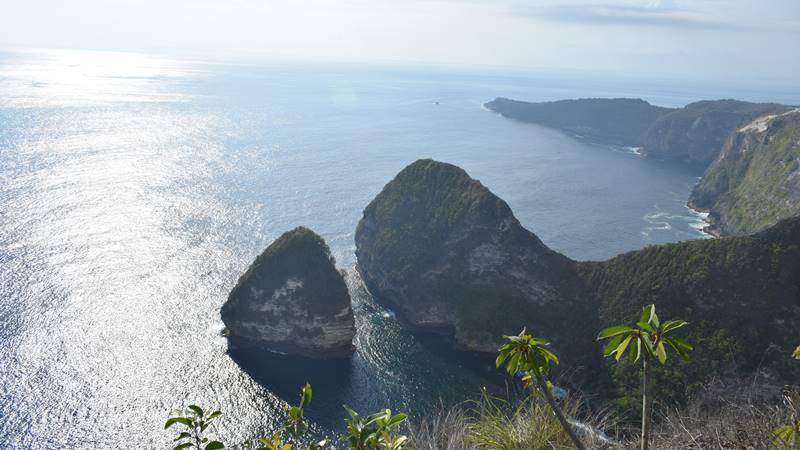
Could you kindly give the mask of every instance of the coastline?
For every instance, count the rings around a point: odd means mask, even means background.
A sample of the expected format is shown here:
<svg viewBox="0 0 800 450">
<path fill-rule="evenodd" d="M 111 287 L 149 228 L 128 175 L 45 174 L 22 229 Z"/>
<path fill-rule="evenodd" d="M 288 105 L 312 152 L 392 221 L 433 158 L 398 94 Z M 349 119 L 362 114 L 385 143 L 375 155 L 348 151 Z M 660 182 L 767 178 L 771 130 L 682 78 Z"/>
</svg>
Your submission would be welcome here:
<svg viewBox="0 0 800 450">
<path fill-rule="evenodd" d="M 694 206 L 691 201 L 687 201 L 685 206 L 691 213 L 696 215 L 702 219 L 706 226 L 698 227 L 697 230 L 715 239 L 721 238 L 722 236 L 717 227 L 716 227 L 710 214 L 710 210 L 707 210 Z"/>
</svg>

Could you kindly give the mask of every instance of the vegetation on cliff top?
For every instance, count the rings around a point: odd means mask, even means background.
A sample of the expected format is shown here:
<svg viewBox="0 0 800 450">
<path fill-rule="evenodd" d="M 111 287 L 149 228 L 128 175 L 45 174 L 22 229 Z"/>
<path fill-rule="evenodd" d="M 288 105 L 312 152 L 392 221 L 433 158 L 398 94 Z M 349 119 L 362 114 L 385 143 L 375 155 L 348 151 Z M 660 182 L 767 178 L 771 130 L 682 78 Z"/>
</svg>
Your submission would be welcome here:
<svg viewBox="0 0 800 450">
<path fill-rule="evenodd" d="M 505 202 L 457 166 L 430 160 L 418 160 L 402 170 L 366 208 L 355 235 L 359 269 L 367 286 L 377 301 L 387 304 L 409 323 L 424 328 L 438 328 L 453 335 L 459 344 L 471 350 L 491 351 L 498 344 L 500 336 L 513 333 L 524 326 L 537 327 L 537 332 L 554 335 L 554 343 L 574 349 L 568 342 L 590 340 L 593 314 L 581 313 L 590 303 L 583 301 L 583 285 L 570 259 L 549 249 L 532 233 L 522 227 Z M 582 325 L 569 334 L 559 333 L 559 319 L 573 313 Z M 577 359 L 588 358 L 601 359 L 590 353 L 572 355 Z"/>
<path fill-rule="evenodd" d="M 449 231 L 468 216 L 506 217 L 511 215 L 511 210 L 505 202 L 498 198 L 479 182 L 470 178 L 460 167 L 427 159 L 416 161 L 402 170 L 380 193 L 381 201 L 372 201 L 365 209 L 364 216 L 372 219 L 360 222 L 356 231 L 357 235 L 363 234 L 373 220 L 387 225 L 369 230 L 376 234 L 372 241 L 371 253 L 392 255 L 392 266 L 397 273 L 407 276 L 419 273 L 440 255 L 440 249 Z"/>
<path fill-rule="evenodd" d="M 346 406 L 346 432 L 336 438 L 313 439 L 308 435 L 309 427 L 305 412 L 312 400 L 312 388 L 307 384 L 302 388 L 298 406 L 285 406 L 285 419 L 281 427 L 254 442 L 250 439 L 235 447 L 260 450 L 334 450 L 342 446 L 349 450 L 411 450 L 409 444 L 418 450 L 537 450 L 561 448 L 632 448 L 637 434 L 607 413 L 593 413 L 573 392 L 556 397 L 555 388 L 547 377 L 551 363 L 558 363 L 558 359 L 545 340 L 532 337 L 523 332 L 510 338 L 498 349 L 497 368 L 504 364 L 511 379 L 522 376 L 523 385 L 537 386 L 532 395 L 519 397 L 509 402 L 489 395 L 484 388 L 481 397 L 467 410 L 462 404 L 446 410 L 432 411 L 422 421 L 407 428 L 410 436 L 398 433 L 406 424 L 407 415 L 384 409 L 368 416 L 362 416 Z M 787 449 L 798 444 L 800 433 L 796 391 L 785 390 L 783 406 L 774 406 L 753 396 L 739 397 L 724 387 L 720 393 L 708 389 L 696 408 L 683 410 L 659 407 L 663 416 L 655 422 L 652 444 L 657 448 L 765 448 L 783 444 Z M 617 355 L 617 361 L 627 350 L 633 361 L 641 356 L 643 363 L 643 401 L 648 404 L 647 361 L 667 362 L 665 343 L 685 357 L 691 346 L 682 340 L 667 334 L 687 324 L 680 320 L 660 322 L 655 313 L 655 305 L 646 306 L 636 327 L 615 326 L 601 331 L 599 338 L 612 338 L 604 353 Z M 222 441 L 213 439 L 211 427 L 223 413 L 206 411 L 195 405 L 190 405 L 185 413 L 174 415 L 166 421 L 164 428 L 183 427 L 176 438 L 174 450 L 190 449 L 215 450 L 226 448 Z M 651 445 L 649 416 L 645 413 L 639 448 L 646 450 Z M 706 401 L 713 396 L 716 408 Z"/>
<path fill-rule="evenodd" d="M 785 111 L 788 107 L 772 103 L 753 103 L 728 99 L 730 100 L 701 101 L 693 103 L 658 118 L 647 131 L 643 143 L 643 151 L 645 155 L 656 159 L 679 162 L 700 168 L 705 168 L 718 156 L 729 135 L 737 128 L 756 117 L 771 113 Z"/>
<path fill-rule="evenodd" d="M 245 273 L 241 276 L 222 309 L 223 320 L 235 314 L 239 297 L 249 295 L 252 289 L 269 294 L 283 287 L 288 279 L 295 278 L 308 279 L 303 285 L 304 295 L 298 297 L 297 301 L 301 302 L 301 307 L 311 315 L 331 316 L 340 311 L 349 302 L 327 301 L 333 299 L 349 299 L 349 293 L 340 273 L 335 269 L 335 261 L 327 245 L 322 238 L 308 228 L 298 227 L 283 234 L 271 244 L 258 256 Z"/>
<path fill-rule="evenodd" d="M 734 133 L 726 144 L 719 158 L 709 167 L 701 181 L 693 190 L 690 201 L 693 206 L 710 211 L 710 216 L 713 221 L 713 229 L 720 234 L 733 234 L 748 233 L 764 229 L 784 218 L 800 214 L 800 113 L 793 113 L 771 119 L 763 131 L 754 130 Z"/>
<path fill-rule="evenodd" d="M 624 254 L 603 262 L 584 262 L 578 264 L 578 271 L 587 283 L 593 287 L 599 300 L 597 314 L 602 325 L 609 326 L 636 312 L 642 302 L 658 303 L 667 314 L 685 318 L 694 324 L 686 335 L 697 347 L 692 363 L 681 363 L 678 370 L 667 368 L 655 372 L 657 395 L 682 400 L 714 376 L 737 376 L 768 368 L 781 380 L 796 379 L 800 374 L 799 368 L 787 363 L 783 355 L 790 351 L 794 335 L 800 327 L 800 242 L 800 217 L 786 220 L 758 234 L 713 240 L 701 240 L 654 246 Z M 614 378 L 622 405 L 636 410 L 632 394 L 638 388 L 638 382 L 631 375 L 632 368 L 622 365 L 614 368 Z"/>
</svg>

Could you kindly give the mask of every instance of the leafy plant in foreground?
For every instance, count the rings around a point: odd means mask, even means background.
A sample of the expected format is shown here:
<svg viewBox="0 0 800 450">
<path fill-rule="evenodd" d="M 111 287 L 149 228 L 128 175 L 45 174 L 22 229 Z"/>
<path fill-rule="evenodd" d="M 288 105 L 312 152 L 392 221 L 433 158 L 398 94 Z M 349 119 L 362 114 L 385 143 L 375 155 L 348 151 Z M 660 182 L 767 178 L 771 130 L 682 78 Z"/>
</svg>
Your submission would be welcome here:
<svg viewBox="0 0 800 450">
<path fill-rule="evenodd" d="M 345 405 L 348 417 L 345 421 L 348 433 L 339 439 L 347 445 L 348 450 L 412 450 L 406 445 L 408 438 L 403 435 L 393 435 L 391 431 L 405 421 L 408 416 L 404 413 L 393 414 L 388 409 L 363 417 Z M 327 438 L 311 444 L 302 444 L 309 428 L 308 422 L 305 417 L 305 410 L 311 402 L 313 393 L 310 385 L 307 383 L 301 390 L 300 403 L 296 406 L 290 406 L 286 408 L 287 417 L 280 428 L 270 436 L 258 439 L 255 445 L 246 444 L 246 448 L 253 448 L 257 450 L 334 450 Z M 202 450 L 214 450 L 226 448 L 220 441 L 210 441 L 203 434 L 213 420 L 222 414 L 219 410 L 208 414 L 195 405 L 189 405 L 190 415 L 172 417 L 166 422 L 165 430 L 176 424 L 184 425 L 190 430 L 182 432 L 174 441 L 180 442 L 173 450 L 196 448 Z"/>
<path fill-rule="evenodd" d="M 773 432 L 777 440 L 787 448 L 791 448 L 800 449 L 800 420 L 796 420 L 794 424 L 787 424 L 777 428 Z"/>
<path fill-rule="evenodd" d="M 661 323 L 656 313 L 655 305 L 651 304 L 643 308 L 642 314 L 634 327 L 621 325 L 607 328 L 601 331 L 597 340 L 611 339 L 604 349 L 604 355 L 608 357 L 614 355 L 616 362 L 627 352 L 631 362 L 635 363 L 642 359 L 642 413 L 641 450 L 645 450 L 649 448 L 651 426 L 652 404 L 650 364 L 656 361 L 663 365 L 667 359 L 666 346 L 672 347 L 681 358 L 688 361 L 690 352 L 693 348 L 689 343 L 681 339 L 667 334 L 688 324 L 685 320 L 669 320 Z"/>
<path fill-rule="evenodd" d="M 791 448 L 800 449 L 800 419 L 792 421 L 795 423 L 790 423 L 779 427 L 773 430 L 773 434 L 778 442 L 785 446 L 787 448 Z M 792 355 L 793 358 L 800 360 L 800 345 L 794 351 Z"/>
<path fill-rule="evenodd" d="M 385 409 L 376 413 L 363 417 L 345 405 L 344 407 L 349 417 L 344 419 L 347 428 L 348 434 L 344 437 L 350 450 L 384 449 L 389 450 L 412 450 L 405 445 L 407 441 L 407 436 L 391 436 L 391 429 L 396 427 L 407 419 L 407 415 L 403 413 L 392 415 L 391 410 Z"/>
<path fill-rule="evenodd" d="M 534 381 L 539 390 L 544 396 L 547 402 L 555 414 L 562 427 L 579 450 L 585 450 L 585 448 L 553 397 L 551 382 L 546 378 L 550 368 L 550 363 L 559 364 L 557 356 L 547 347 L 549 343 L 542 339 L 538 339 L 526 333 L 526 329 L 524 327 L 518 336 L 503 336 L 508 341 L 500 347 L 498 356 L 496 360 L 496 367 L 500 367 L 507 362 L 506 368 L 508 373 L 513 376 L 519 372 L 524 372 L 523 381 L 528 382 Z"/>
<path fill-rule="evenodd" d="M 328 444 L 328 440 L 324 439 L 318 442 L 302 447 L 300 442 L 304 437 L 308 429 L 308 423 L 305 417 L 305 409 L 311 402 L 313 393 L 310 384 L 306 383 L 306 385 L 301 389 L 300 402 L 298 406 L 289 406 L 286 410 L 287 416 L 281 428 L 268 438 L 262 438 L 258 439 L 258 446 L 255 450 L 321 450 Z M 288 438 L 284 438 L 284 434 L 288 435 Z"/>
<path fill-rule="evenodd" d="M 174 425 L 182 425 L 186 430 L 181 432 L 174 440 L 177 444 L 173 450 L 180 450 L 192 448 L 203 450 L 214 450 L 226 448 L 223 443 L 211 439 L 204 435 L 206 430 L 216 418 L 223 414 L 218 410 L 208 413 L 196 405 L 189 405 L 187 415 L 170 417 L 165 424 L 164 429 L 168 429 Z"/>
</svg>

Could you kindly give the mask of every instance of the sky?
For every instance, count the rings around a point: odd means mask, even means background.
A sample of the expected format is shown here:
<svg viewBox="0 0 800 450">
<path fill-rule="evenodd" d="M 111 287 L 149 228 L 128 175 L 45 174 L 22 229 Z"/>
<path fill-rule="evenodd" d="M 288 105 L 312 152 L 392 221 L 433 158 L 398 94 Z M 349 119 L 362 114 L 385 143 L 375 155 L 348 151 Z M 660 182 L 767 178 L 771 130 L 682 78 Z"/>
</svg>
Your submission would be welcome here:
<svg viewBox="0 0 800 450">
<path fill-rule="evenodd" d="M 641 75 L 669 79 L 721 80 L 728 83 L 795 86 L 800 67 L 800 0 L 379 0 L 0 0 L 0 48 L 67 48 L 144 52 L 229 60 L 287 60 L 413 64 L 444 66 L 487 66 L 551 71 Z"/>
</svg>

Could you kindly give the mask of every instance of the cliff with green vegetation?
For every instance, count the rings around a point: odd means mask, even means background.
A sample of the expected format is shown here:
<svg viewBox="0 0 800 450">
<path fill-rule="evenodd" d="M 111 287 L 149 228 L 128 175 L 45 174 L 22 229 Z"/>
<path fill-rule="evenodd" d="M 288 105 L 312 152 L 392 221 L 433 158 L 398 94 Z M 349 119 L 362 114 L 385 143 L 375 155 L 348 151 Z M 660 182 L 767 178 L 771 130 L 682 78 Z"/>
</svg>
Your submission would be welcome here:
<svg viewBox="0 0 800 450">
<path fill-rule="evenodd" d="M 663 398 L 681 398 L 714 376 L 743 376 L 759 369 L 769 369 L 772 378 L 764 382 L 797 382 L 800 367 L 787 359 L 800 327 L 800 252 L 800 218 L 794 217 L 757 234 L 710 240 L 700 240 L 653 246 L 624 254 L 603 262 L 581 262 L 577 270 L 598 298 L 597 315 L 602 326 L 614 325 L 626 317 L 635 317 L 643 304 L 654 303 L 668 316 L 684 318 L 692 324 L 684 333 L 695 348 L 691 362 L 669 366 L 657 373 Z M 622 392 L 631 392 L 639 387 L 632 370 L 615 369 L 615 379 Z"/>
<path fill-rule="evenodd" d="M 699 101 L 659 117 L 648 130 L 642 143 L 644 155 L 656 159 L 682 163 L 701 168 L 705 168 L 716 159 L 731 132 L 757 117 L 769 113 L 786 111 L 788 107 L 770 103 L 753 103 L 734 100 L 718 100 L 714 101 Z"/>
<path fill-rule="evenodd" d="M 654 106 L 641 99 L 618 98 L 614 99 L 595 98 L 536 103 L 512 100 L 505 98 L 498 98 L 485 104 L 485 107 L 508 118 L 555 128 L 588 140 L 601 143 L 624 146 L 641 146 L 648 130 L 656 120 L 674 110 L 673 109 Z"/>
<path fill-rule="evenodd" d="M 592 315 L 580 313 L 590 305 L 585 301 L 587 293 L 570 259 L 549 249 L 532 233 L 522 227 L 507 204 L 457 166 L 430 160 L 419 160 L 402 170 L 366 208 L 355 234 L 359 270 L 366 285 L 377 301 L 391 307 L 410 327 L 452 335 L 460 346 L 467 349 L 494 352 L 504 334 L 516 333 L 524 326 L 535 328 L 566 348 L 575 348 L 574 342 L 591 339 Z M 572 314 L 584 326 L 565 334 L 558 319 Z M 574 354 L 577 359 L 586 355 Z"/>
<path fill-rule="evenodd" d="M 583 99 L 536 103 L 499 98 L 485 104 L 487 108 L 509 118 L 555 128 L 592 141 L 614 145 L 641 147 L 643 155 L 654 159 L 677 163 L 704 170 L 719 154 L 730 133 L 757 117 L 767 114 L 777 114 L 787 111 L 791 107 L 770 103 L 754 103 L 732 100 L 699 101 L 680 108 L 666 108 L 654 106 L 640 99 Z"/>
<path fill-rule="evenodd" d="M 342 275 L 335 267 L 335 262 L 327 245 L 322 238 L 307 228 L 299 227 L 280 236 L 256 259 L 238 281 L 221 310 L 222 319 L 226 326 L 231 345 L 238 347 L 255 347 L 312 357 L 329 358 L 348 356 L 353 352 L 352 340 L 355 334 L 354 320 L 349 293 Z"/>
<path fill-rule="evenodd" d="M 709 211 L 712 224 L 709 230 L 718 235 L 749 233 L 767 228 L 784 218 L 800 214 L 800 111 L 794 110 L 786 114 L 762 116 L 732 133 L 718 159 L 710 166 L 702 179 L 692 192 L 690 203 L 693 207 Z"/>
<path fill-rule="evenodd" d="M 692 362 L 657 371 L 658 386 L 671 393 L 666 398 L 680 397 L 714 375 L 743 375 L 760 367 L 769 369 L 780 381 L 799 376 L 798 367 L 786 367 L 784 355 L 792 352 L 800 320 L 800 217 L 786 220 L 758 234 L 714 240 L 701 240 L 649 247 L 600 262 L 576 262 L 547 248 L 537 237 L 519 225 L 507 204 L 456 166 L 423 159 L 402 170 L 367 207 L 356 232 L 357 256 L 362 277 L 377 301 L 387 304 L 415 328 L 432 327 L 453 334 L 458 342 L 469 349 L 495 351 L 499 335 L 517 333 L 524 325 L 538 336 L 546 336 L 562 356 L 563 365 L 575 370 L 585 389 L 627 402 L 636 386 L 635 371 L 624 365 L 613 369 L 599 360 L 600 348 L 593 338 L 599 328 L 635 317 L 644 304 L 656 303 L 666 316 L 682 317 L 692 323 L 690 336 L 697 350 Z"/>
</svg>

